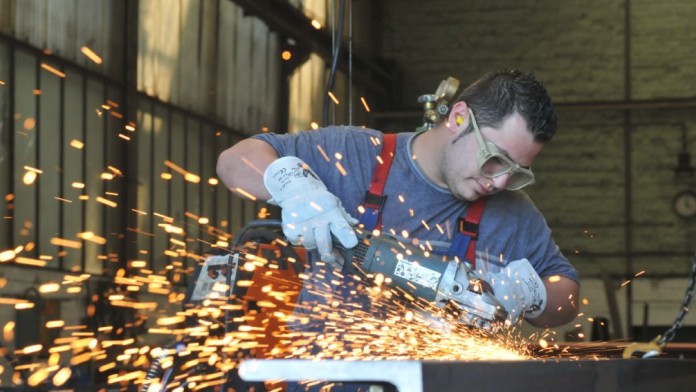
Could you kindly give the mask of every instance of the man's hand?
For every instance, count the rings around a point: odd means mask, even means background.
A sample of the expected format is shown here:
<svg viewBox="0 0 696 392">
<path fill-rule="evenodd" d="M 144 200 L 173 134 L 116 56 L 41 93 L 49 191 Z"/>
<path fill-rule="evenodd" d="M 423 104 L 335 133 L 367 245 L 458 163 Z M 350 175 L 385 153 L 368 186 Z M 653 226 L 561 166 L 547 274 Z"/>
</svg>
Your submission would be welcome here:
<svg viewBox="0 0 696 392">
<path fill-rule="evenodd" d="M 297 157 L 287 156 L 273 161 L 264 172 L 264 185 L 272 197 L 268 202 L 279 206 L 282 210 L 283 231 L 290 242 L 296 245 L 302 244 L 307 249 L 318 249 L 323 261 L 334 262 L 335 256 L 332 251 L 332 233 L 345 248 L 351 248 L 357 245 L 357 238 L 351 226 L 359 222 L 346 212 L 338 198 L 328 191 L 326 187 L 309 166 Z"/>
<path fill-rule="evenodd" d="M 543 282 L 527 259 L 521 259 L 508 263 L 500 272 L 490 273 L 486 276 L 486 280 L 490 283 L 493 289 L 494 295 L 504 306 L 508 313 L 508 320 L 513 323 L 516 323 L 520 317 L 533 318 L 539 317 L 543 312 L 547 303 L 547 296 L 546 289 Z"/>
</svg>

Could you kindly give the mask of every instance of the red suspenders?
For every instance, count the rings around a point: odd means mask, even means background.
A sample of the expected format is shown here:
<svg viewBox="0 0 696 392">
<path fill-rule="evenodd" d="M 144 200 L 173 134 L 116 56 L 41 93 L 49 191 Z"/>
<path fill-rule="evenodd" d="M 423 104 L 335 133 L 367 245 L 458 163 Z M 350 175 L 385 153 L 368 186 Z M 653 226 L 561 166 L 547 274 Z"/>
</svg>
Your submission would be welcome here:
<svg viewBox="0 0 696 392">
<path fill-rule="evenodd" d="M 383 147 L 377 165 L 373 174 L 372 181 L 363 201 L 362 206 L 364 210 L 360 218 L 360 222 L 362 223 L 366 230 L 371 231 L 375 229 L 381 229 L 381 212 L 386 201 L 386 196 L 383 194 L 389 172 L 394 155 L 396 144 L 396 134 L 385 134 L 383 137 Z"/>
<path fill-rule="evenodd" d="M 383 147 L 380 155 L 380 159 L 375 169 L 369 189 L 362 204 L 364 211 L 359 220 L 367 230 L 381 229 L 381 213 L 387 198 L 384 194 L 384 190 L 396 147 L 396 134 L 384 134 L 383 139 Z M 470 203 L 465 216 L 458 218 L 458 227 L 449 249 L 446 253 L 451 256 L 456 256 L 469 262 L 475 269 L 476 261 L 476 242 L 478 235 L 479 225 L 485 205 L 485 199 L 480 198 Z"/>
</svg>

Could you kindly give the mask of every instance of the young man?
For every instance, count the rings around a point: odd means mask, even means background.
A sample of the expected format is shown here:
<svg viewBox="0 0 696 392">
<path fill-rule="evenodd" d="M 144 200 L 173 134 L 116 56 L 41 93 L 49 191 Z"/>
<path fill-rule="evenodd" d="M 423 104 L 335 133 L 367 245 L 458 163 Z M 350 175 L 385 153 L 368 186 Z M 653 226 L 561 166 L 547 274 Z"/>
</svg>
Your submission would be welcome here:
<svg viewBox="0 0 696 392">
<path fill-rule="evenodd" d="M 475 244 L 476 268 L 490 271 L 496 296 L 514 317 L 524 316 L 532 325 L 550 328 L 567 323 L 576 318 L 579 289 L 578 274 L 559 250 L 543 217 L 526 194 L 518 190 L 535 182 L 530 166 L 556 131 L 556 114 L 545 88 L 531 75 L 516 71 L 502 71 L 488 74 L 466 88 L 449 104 L 449 111 L 435 128 L 421 133 L 399 133 L 396 137 L 396 147 L 384 190 L 386 200 L 381 213 L 382 230 L 410 242 L 427 243 L 434 248 L 446 250 L 456 234 L 459 218 L 465 216 L 473 202 L 484 197 L 485 203 Z M 322 129 L 291 134 L 261 134 L 240 142 L 220 155 L 216 171 L 231 191 L 240 190 L 281 206 L 284 233 L 294 243 L 301 243 L 324 261 L 333 261 L 331 236 L 335 237 L 346 247 L 356 246 L 357 240 L 352 228 L 363 211 L 360 207 L 371 184 L 383 144 L 383 134 L 374 130 L 344 126 L 333 126 Z M 500 283 L 510 268 L 517 274 L 514 280 L 525 284 Z M 300 300 L 305 303 L 322 300 L 305 291 Z"/>
</svg>

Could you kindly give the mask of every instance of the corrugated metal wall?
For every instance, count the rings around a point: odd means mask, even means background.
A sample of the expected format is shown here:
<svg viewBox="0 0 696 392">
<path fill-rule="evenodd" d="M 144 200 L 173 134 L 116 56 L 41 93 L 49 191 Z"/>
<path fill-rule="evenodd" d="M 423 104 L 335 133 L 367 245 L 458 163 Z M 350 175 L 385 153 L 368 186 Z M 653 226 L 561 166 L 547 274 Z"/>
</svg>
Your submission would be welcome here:
<svg viewBox="0 0 696 392">
<path fill-rule="evenodd" d="M 277 35 L 228 0 L 206 1 L 194 0 L 6 1 L 0 2 L 0 31 L 16 38 L 19 42 L 7 39 L 0 43 L 0 101 L 2 134 L 0 154 L 1 195 L 7 198 L 5 216 L 0 227 L 0 248 L 7 249 L 22 245 L 26 256 L 46 259 L 49 267 L 80 270 L 95 274 L 107 273 L 126 252 L 128 259 L 147 259 L 149 268 L 160 271 L 172 264 L 190 265 L 190 256 L 218 242 L 223 247 L 244 223 L 256 217 L 259 205 L 233 196 L 215 177 L 216 155 L 245 136 L 266 129 L 275 130 L 280 122 L 278 93 L 281 82 Z M 56 237 L 85 243 L 78 250 L 54 245 Z M 33 183 L 24 183 L 25 166 L 43 171 Z M 108 241 L 103 245 L 79 238 L 89 231 Z M 198 178 L 183 176 L 176 168 L 182 168 Z M 127 63 L 129 53 L 136 53 L 136 61 Z M 183 228 L 183 233 L 171 232 L 172 226 Z M 128 30 L 137 32 L 137 39 L 129 38 Z M 116 206 L 102 203 L 102 198 L 116 202 Z M 136 78 L 128 78 L 126 73 L 136 71 Z"/>
</svg>

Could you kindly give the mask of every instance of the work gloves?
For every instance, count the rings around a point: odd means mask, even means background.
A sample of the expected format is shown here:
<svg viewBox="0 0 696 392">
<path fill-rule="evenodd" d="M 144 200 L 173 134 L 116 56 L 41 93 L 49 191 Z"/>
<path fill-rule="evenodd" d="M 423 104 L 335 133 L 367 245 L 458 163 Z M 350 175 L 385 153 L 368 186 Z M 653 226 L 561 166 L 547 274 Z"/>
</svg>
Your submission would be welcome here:
<svg viewBox="0 0 696 392">
<path fill-rule="evenodd" d="M 327 190 L 324 184 L 306 163 L 296 157 L 286 156 L 273 161 L 264 172 L 264 185 L 272 197 L 268 202 L 282 208 L 282 225 L 283 231 L 289 241 L 296 245 L 302 245 L 309 250 L 317 248 L 323 261 L 330 263 L 336 262 L 336 256 L 333 252 L 332 235 L 346 248 L 351 248 L 357 245 L 358 240 L 351 226 L 359 222 L 346 212 L 338 198 Z"/>
<path fill-rule="evenodd" d="M 547 293 L 543 282 L 527 259 L 526 258 L 510 262 L 506 265 L 495 272 L 489 270 L 485 275 L 485 279 L 492 286 L 494 297 L 502 303 L 508 313 L 508 320 L 512 323 L 519 321 L 520 317 L 531 318 L 537 318 L 542 314 L 546 306 L 547 300 Z"/>
</svg>

